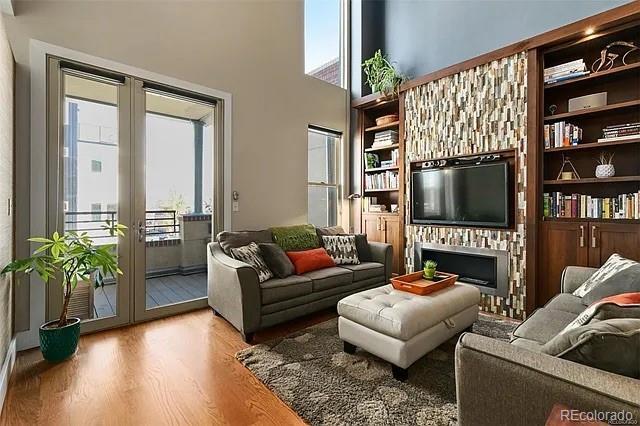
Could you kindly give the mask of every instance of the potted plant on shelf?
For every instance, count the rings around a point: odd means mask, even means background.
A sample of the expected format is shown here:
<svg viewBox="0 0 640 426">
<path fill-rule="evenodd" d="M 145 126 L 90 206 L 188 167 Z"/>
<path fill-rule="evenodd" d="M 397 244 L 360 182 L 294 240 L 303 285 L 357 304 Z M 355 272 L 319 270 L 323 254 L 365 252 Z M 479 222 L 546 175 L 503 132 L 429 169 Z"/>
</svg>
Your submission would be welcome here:
<svg viewBox="0 0 640 426">
<path fill-rule="evenodd" d="M 379 92 L 386 96 L 397 93 L 400 84 L 405 80 L 396 70 L 391 62 L 382 54 L 381 50 L 377 50 L 373 56 L 362 63 L 363 70 L 367 78 L 367 82 L 374 93 Z"/>
<path fill-rule="evenodd" d="M 76 352 L 80 331 L 80 318 L 68 317 L 69 302 L 78 283 L 93 280 L 96 287 L 104 285 L 105 278 L 123 273 L 117 266 L 116 244 L 96 245 L 90 236 L 85 232 L 79 233 L 70 231 L 60 235 L 57 231 L 52 234 L 51 238 L 35 237 L 28 240 L 40 245 L 30 257 L 13 261 L 4 267 L 0 274 L 5 274 L 14 272 L 37 273 L 45 283 L 58 279 L 64 293 L 62 311 L 59 318 L 42 324 L 39 330 L 40 346 L 44 359 L 55 362 L 65 360 Z M 123 236 L 126 226 L 108 221 L 102 228 L 112 237 Z"/>
<path fill-rule="evenodd" d="M 614 154 L 606 153 L 607 152 L 602 152 L 599 157 L 597 166 L 595 172 L 596 178 L 606 178 L 615 176 L 615 168 L 612 161 L 613 161 Z"/>
<path fill-rule="evenodd" d="M 428 260 L 424 262 L 424 264 L 423 277 L 430 280 L 434 278 L 436 272 L 437 262 L 436 262 L 432 260 Z"/>
</svg>

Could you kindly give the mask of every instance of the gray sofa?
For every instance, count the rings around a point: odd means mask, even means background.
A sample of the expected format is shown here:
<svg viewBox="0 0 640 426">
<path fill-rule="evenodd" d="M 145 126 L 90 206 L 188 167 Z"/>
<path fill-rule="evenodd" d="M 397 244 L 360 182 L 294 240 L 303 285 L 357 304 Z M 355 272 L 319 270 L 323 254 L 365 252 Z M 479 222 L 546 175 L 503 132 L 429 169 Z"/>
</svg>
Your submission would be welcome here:
<svg viewBox="0 0 640 426">
<path fill-rule="evenodd" d="M 509 343 L 470 333 L 462 335 L 456 347 L 455 360 L 455 369 L 459 424 L 479 426 L 487 425 L 544 425 L 555 403 L 585 412 L 593 410 L 616 411 L 625 410 L 632 413 L 640 421 L 640 381 L 541 353 L 540 348 L 587 308 L 579 298 L 570 294 L 597 270 L 581 267 L 567 267 L 562 276 L 562 292 L 533 314 L 515 330 L 513 340 Z"/>
<path fill-rule="evenodd" d="M 358 265 L 343 265 L 309 272 L 302 275 L 294 275 L 281 279 L 275 278 L 259 283 L 257 274 L 254 269 L 247 264 L 230 257 L 221 245 L 221 234 L 216 241 L 208 245 L 208 302 L 215 314 L 223 317 L 241 332 L 245 341 L 251 341 L 254 333 L 258 330 L 336 305 L 338 301 L 346 296 L 365 289 L 377 287 L 388 283 L 391 276 L 392 262 L 392 245 L 369 241 L 370 257 Z M 273 241 L 269 231 L 243 231 L 236 233 L 225 233 L 224 247 L 245 245 L 252 241 L 259 243 Z"/>
</svg>

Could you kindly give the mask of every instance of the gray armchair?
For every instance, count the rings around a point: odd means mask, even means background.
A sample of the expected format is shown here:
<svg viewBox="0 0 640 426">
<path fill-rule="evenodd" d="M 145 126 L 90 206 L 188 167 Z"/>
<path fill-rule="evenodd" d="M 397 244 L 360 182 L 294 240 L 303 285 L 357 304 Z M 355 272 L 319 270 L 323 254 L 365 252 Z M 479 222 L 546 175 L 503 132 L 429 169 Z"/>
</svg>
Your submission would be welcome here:
<svg viewBox="0 0 640 426">
<path fill-rule="evenodd" d="M 392 245 L 373 242 L 369 243 L 371 258 L 358 265 L 345 265 L 327 268 L 281 279 L 275 278 L 259 283 L 257 274 L 252 267 L 227 255 L 219 243 L 215 242 L 208 245 L 208 300 L 216 315 L 222 316 L 241 332 L 245 341 L 251 341 L 254 333 L 258 330 L 336 305 L 339 300 L 350 294 L 369 288 L 381 286 L 388 283 L 391 276 L 392 262 Z"/>
</svg>

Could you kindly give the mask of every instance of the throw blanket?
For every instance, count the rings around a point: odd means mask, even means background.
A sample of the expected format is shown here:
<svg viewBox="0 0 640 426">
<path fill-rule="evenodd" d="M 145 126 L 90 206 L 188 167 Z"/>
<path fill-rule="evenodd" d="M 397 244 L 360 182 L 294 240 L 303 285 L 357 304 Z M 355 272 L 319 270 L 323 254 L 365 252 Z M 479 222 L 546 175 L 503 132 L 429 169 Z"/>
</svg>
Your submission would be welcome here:
<svg viewBox="0 0 640 426">
<path fill-rule="evenodd" d="M 592 304 L 578 316 L 575 320 L 568 324 L 562 332 L 565 332 L 571 330 L 588 323 L 595 317 L 603 305 L 612 304 L 622 307 L 640 307 L 640 292 L 635 292 L 633 293 L 625 293 L 604 298 L 599 301 Z"/>
</svg>

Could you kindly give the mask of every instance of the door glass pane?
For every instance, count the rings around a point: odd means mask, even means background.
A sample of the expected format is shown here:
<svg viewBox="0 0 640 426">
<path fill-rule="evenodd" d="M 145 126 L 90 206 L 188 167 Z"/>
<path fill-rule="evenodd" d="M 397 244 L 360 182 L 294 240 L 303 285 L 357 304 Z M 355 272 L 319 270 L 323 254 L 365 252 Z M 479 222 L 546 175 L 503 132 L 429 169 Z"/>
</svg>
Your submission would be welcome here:
<svg viewBox="0 0 640 426">
<path fill-rule="evenodd" d="M 211 217 L 213 201 L 213 131 L 212 127 L 214 110 L 212 106 L 160 94 L 146 92 L 145 186 L 146 194 L 146 309 L 207 297 L 206 268 L 206 244 L 211 241 Z"/>
<path fill-rule="evenodd" d="M 117 238 L 112 237 L 103 228 L 107 221 L 118 222 L 118 158 L 119 154 L 118 133 L 118 86 L 64 74 L 64 166 L 63 177 L 64 199 L 64 232 L 87 232 L 96 244 L 117 244 Z M 80 282 L 71 299 L 69 316 L 79 317 L 85 320 L 110 317 L 116 315 L 118 277 L 109 277 L 102 288 L 96 288 L 89 282 Z"/>
</svg>

